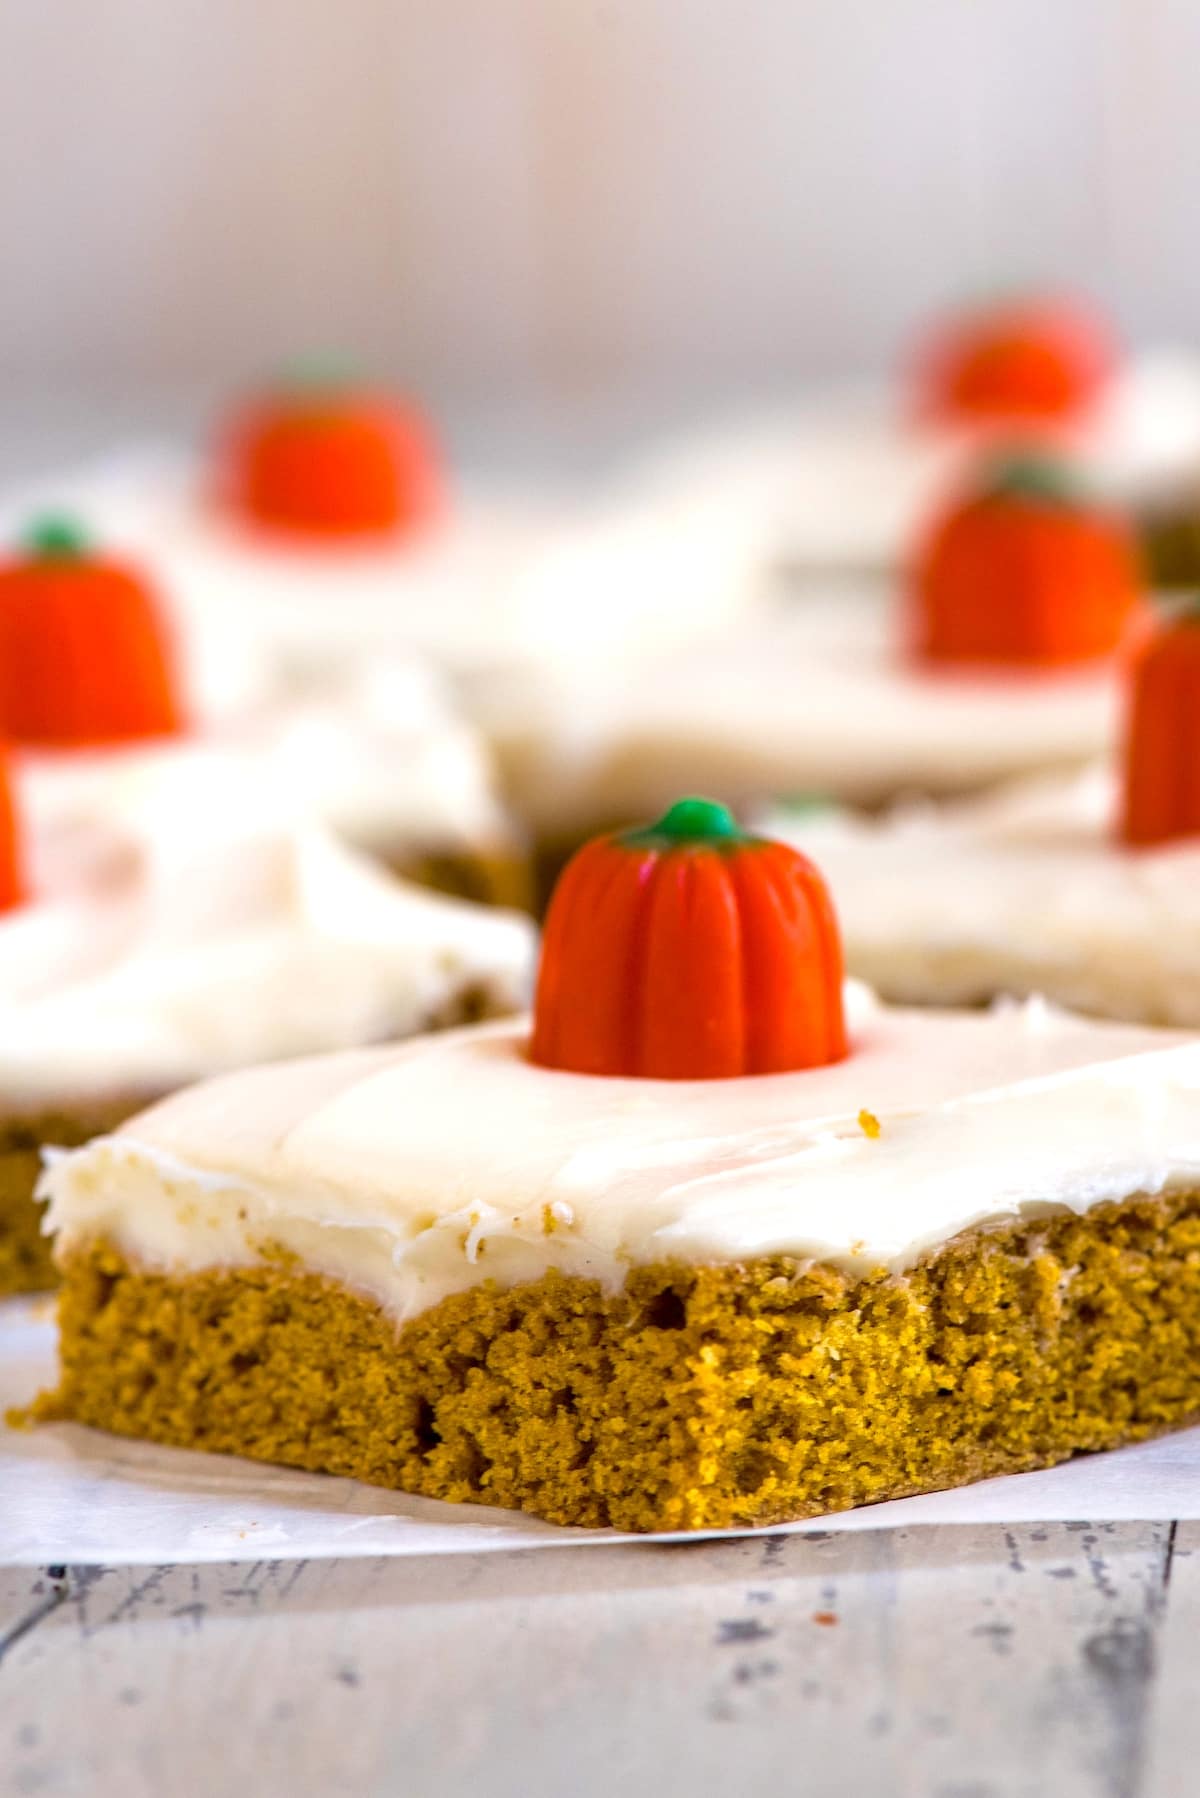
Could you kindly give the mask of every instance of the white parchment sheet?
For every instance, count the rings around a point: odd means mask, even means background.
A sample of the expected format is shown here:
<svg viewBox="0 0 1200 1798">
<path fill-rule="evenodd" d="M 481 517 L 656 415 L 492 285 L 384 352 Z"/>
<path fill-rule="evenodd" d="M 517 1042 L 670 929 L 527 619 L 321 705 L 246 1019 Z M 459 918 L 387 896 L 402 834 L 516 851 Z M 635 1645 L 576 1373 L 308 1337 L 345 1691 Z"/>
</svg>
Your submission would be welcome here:
<svg viewBox="0 0 1200 1798">
<path fill-rule="evenodd" d="M 614 1531 L 564 1529 L 510 1512 L 422 1500 L 344 1480 L 124 1441 L 74 1426 L 47 1426 L 32 1430 L 0 1429 L 0 1564 L 201 1562 L 239 1559 L 444 1554 L 682 1538 L 678 1536 L 630 1537 Z M 1055 1469 L 989 1481 L 966 1489 L 893 1502 L 783 1527 L 788 1532 L 837 1531 L 952 1523 L 1200 1519 L 1200 1427 L 1127 1450 L 1082 1458 Z M 0 1304 L 0 1411 L 26 1401 L 53 1378 L 54 1330 L 48 1301 Z"/>
</svg>

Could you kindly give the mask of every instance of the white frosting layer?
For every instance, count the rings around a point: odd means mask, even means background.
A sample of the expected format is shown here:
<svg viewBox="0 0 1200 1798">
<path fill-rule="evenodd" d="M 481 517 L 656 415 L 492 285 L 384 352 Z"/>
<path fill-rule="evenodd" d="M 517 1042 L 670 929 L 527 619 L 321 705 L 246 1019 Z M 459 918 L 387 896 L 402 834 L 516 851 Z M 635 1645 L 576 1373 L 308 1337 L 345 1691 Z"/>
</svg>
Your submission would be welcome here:
<svg viewBox="0 0 1200 1798">
<path fill-rule="evenodd" d="M 786 410 L 730 422 L 660 451 L 649 468 L 661 479 L 712 504 L 728 504 L 731 495 L 763 519 L 770 561 L 797 571 L 841 571 L 876 574 L 896 567 L 910 544 L 913 532 L 942 494 L 967 454 L 968 440 L 957 432 L 919 430 L 906 421 L 899 395 L 877 388 L 815 396 Z"/>
<path fill-rule="evenodd" d="M 978 1001 L 999 993 L 1043 992 L 1064 1004 L 1101 1015 L 1200 1028 L 1200 841 L 1132 852 L 1115 840 L 1116 784 L 1112 770 L 1096 766 L 1073 778 L 1024 782 L 978 802 L 906 808 L 876 821 L 831 810 L 792 814 L 782 807 L 754 821 L 764 834 L 786 838 L 814 857 L 832 886 L 851 970 L 899 1001 L 949 1004 Z"/>
<path fill-rule="evenodd" d="M 233 754 L 172 768 L 168 779 L 144 778 L 105 814 L 104 826 L 66 814 L 34 833 L 33 902 L 0 917 L 0 1089 L 10 1107 L 110 1093 L 158 1092 L 219 1069 L 403 1036 L 439 1017 L 464 989 L 478 986 L 493 1011 L 516 1010 L 528 995 L 535 935 L 527 919 L 442 898 L 396 880 L 338 844 L 320 828 L 263 808 L 253 769 Z"/>
<path fill-rule="evenodd" d="M 337 685 L 248 722 L 235 738 L 262 762 L 262 776 L 284 795 L 303 795 L 303 805 L 349 843 L 396 860 L 426 850 L 474 850 L 485 854 L 514 847 L 513 825 L 501 803 L 492 758 L 479 732 L 454 710 L 443 684 L 425 663 L 389 660 Z"/>
<path fill-rule="evenodd" d="M 401 1319 L 485 1278 L 511 1285 L 555 1267 L 619 1286 L 629 1266 L 665 1258 L 720 1264 L 776 1252 L 857 1269 L 904 1266 L 962 1231 L 1200 1180 L 1200 1043 L 1166 1033 L 1092 1024 L 1033 1003 L 988 1014 L 903 1012 L 876 1007 L 861 989 L 851 995 L 853 1054 L 839 1065 L 809 1072 L 741 1080 L 676 1083 L 580 1077 L 528 1064 L 524 1021 L 459 1031 L 402 1047 L 260 1069 L 185 1091 L 50 1169 L 51 1222 L 67 1245 L 104 1233 L 141 1261 L 182 1271 L 252 1263 L 268 1244 L 295 1252 L 306 1266 L 372 1295 Z M 865 1107 L 880 1123 L 878 1136 L 867 1136 L 858 1118 Z"/>
<path fill-rule="evenodd" d="M 1116 723 L 1117 687 L 1112 669 L 1037 676 L 926 671 L 904 658 L 898 646 L 900 627 L 891 593 L 863 588 L 810 597 L 774 623 L 625 670 L 622 678 L 583 667 L 552 682 L 492 682 L 476 706 L 518 810 L 544 831 L 647 817 L 684 792 L 704 792 L 734 803 L 760 802 L 772 793 L 820 792 L 872 805 L 904 792 L 967 792 L 1021 773 L 1079 764 L 1111 742 Z"/>
<path fill-rule="evenodd" d="M 66 818 L 91 818 L 100 823 L 179 771 L 196 803 L 204 804 L 203 767 L 214 766 L 209 804 L 224 805 L 225 780 L 221 772 L 232 755 L 244 764 L 261 796 L 262 809 L 315 818 L 345 841 L 397 862 L 429 852 L 474 850 L 485 854 L 514 847 L 513 827 L 499 799 L 493 761 L 480 734 L 458 713 L 431 668 L 412 659 L 385 661 L 356 675 L 324 682 L 310 696 L 252 712 L 218 732 L 105 750 L 23 754 L 19 764 L 26 807 L 38 827 Z"/>
</svg>

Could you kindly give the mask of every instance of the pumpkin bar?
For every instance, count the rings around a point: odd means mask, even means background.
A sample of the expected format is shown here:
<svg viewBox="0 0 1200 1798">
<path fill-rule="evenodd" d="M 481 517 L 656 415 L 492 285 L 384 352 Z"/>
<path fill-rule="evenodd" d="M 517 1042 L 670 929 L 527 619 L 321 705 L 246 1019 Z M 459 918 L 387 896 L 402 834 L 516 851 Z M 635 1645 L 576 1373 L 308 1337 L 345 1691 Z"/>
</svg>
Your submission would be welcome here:
<svg viewBox="0 0 1200 1798">
<path fill-rule="evenodd" d="M 466 683 L 601 659 L 610 664 L 636 649 L 687 641 L 741 612 L 759 533 L 753 520 L 721 513 L 654 483 L 617 477 L 593 497 L 567 499 L 560 486 L 465 476 L 439 451 L 436 429 L 411 402 L 329 365 L 297 369 L 234 401 L 210 451 L 197 458 L 158 456 L 85 473 L 68 486 L 70 500 L 137 554 L 166 591 L 203 680 L 206 715 L 229 716 L 255 694 L 306 698 L 332 676 L 351 676 L 382 658 L 416 653 Z"/>
<path fill-rule="evenodd" d="M 252 802 L 253 782 L 214 793 L 211 768 L 197 788 L 173 775 L 161 792 L 94 836 L 91 865 L 78 866 L 58 890 L 37 891 L 0 919 L 0 1291 L 48 1285 L 52 1270 L 33 1194 L 40 1147 L 79 1143 L 159 1096 L 205 1074 L 279 1057 L 389 1040 L 518 1009 L 526 997 L 533 961 L 534 927 L 524 916 L 441 896 L 401 881 L 345 848 L 316 824 L 259 815 Z"/>
<path fill-rule="evenodd" d="M 192 718 L 193 690 L 204 686 L 195 654 L 179 656 L 165 607 L 141 567 L 93 546 L 73 519 L 50 515 L 37 520 L 2 576 L 0 710 L 8 737 L 20 747 L 23 805 L 40 825 L 85 817 L 100 821 L 144 785 L 159 784 L 179 765 L 196 792 L 193 763 L 238 757 L 257 787 L 273 790 L 281 813 L 303 809 L 354 848 L 371 855 L 402 877 L 450 894 L 496 904 L 529 905 L 531 888 L 529 854 L 499 795 L 497 777 L 487 747 L 430 665 L 410 653 L 374 658 L 369 667 L 328 671 L 306 691 L 287 697 L 265 692 L 219 721 Z"/>
<path fill-rule="evenodd" d="M 327 1471 L 438 1498 L 520 1508 L 562 1524 L 679 1531 L 770 1524 L 1046 1464 L 1179 1426 L 1200 1412 L 1200 1044 L 1165 1032 L 1090 1023 L 1034 1003 L 987 1014 L 893 1010 L 841 982 L 836 922 L 816 868 L 783 846 L 744 836 L 720 807 L 690 800 L 648 829 L 593 843 L 567 869 L 550 910 L 534 1018 L 476 1026 L 410 1044 L 249 1070 L 185 1091 L 49 1167 L 45 1182 L 63 1275 L 60 1384 L 34 1410 L 123 1435 Z"/>
<path fill-rule="evenodd" d="M 1012 783 L 976 801 L 904 807 L 878 820 L 821 804 L 767 809 L 758 816 L 759 827 L 818 857 L 831 884 L 842 922 L 848 966 L 886 997 L 902 1003 L 959 1004 L 1037 993 L 1095 1015 L 1193 1028 L 1200 1026 L 1200 783 L 1200 610 L 1186 606 L 1171 610 L 1145 628 L 1129 661 L 1123 755 L 1074 775 Z"/>
<path fill-rule="evenodd" d="M 1086 492 L 1060 457 L 1011 453 L 991 455 L 929 523 L 906 591 L 799 601 L 787 615 L 757 620 L 733 637 L 712 639 L 621 673 L 584 667 L 542 687 L 494 685 L 477 706 L 515 807 L 532 828 L 546 863 L 592 831 L 652 813 L 690 781 L 742 812 L 778 794 L 818 792 L 872 810 L 907 795 L 947 797 L 979 792 L 1007 778 L 1080 767 L 1115 737 L 1119 690 L 1114 654 L 1140 607 L 1142 595 L 1132 541 L 1124 522 Z"/>
<path fill-rule="evenodd" d="M 228 737 L 261 764 L 262 779 L 277 782 L 281 797 L 302 792 L 305 805 L 351 847 L 370 855 L 401 877 L 459 897 L 502 905 L 527 906 L 531 901 L 530 859 L 524 839 L 502 802 L 496 770 L 481 734 L 468 723 L 434 668 L 416 656 L 381 657 L 374 666 L 326 683 L 317 693 L 266 709 Z"/>
<path fill-rule="evenodd" d="M 303 812 L 350 846 L 405 879 L 460 898 L 526 908 L 530 901 L 530 857 L 522 835 L 502 803 L 492 762 L 480 735 L 459 716 L 432 670 L 415 658 L 403 658 L 336 682 L 304 699 L 263 707 L 217 733 L 194 733 L 149 743 L 135 741 L 65 749 L 30 748 L 21 752 L 19 770 L 26 809 L 40 826 L 83 817 L 103 827 L 106 819 L 173 778 L 196 797 L 205 781 L 214 798 L 235 765 L 283 815 Z"/>
<path fill-rule="evenodd" d="M 80 1143 L 167 1092 L 201 1076 L 253 1062 L 397 1038 L 421 1030 L 514 1011 L 524 1003 L 533 966 L 534 929 L 525 917 L 448 900 L 398 880 L 338 842 L 303 806 L 287 810 L 253 754 L 164 747 L 185 740 L 164 630 L 152 594 L 129 568 L 88 554 L 72 532 L 43 529 L 30 554 L 0 569 L 0 726 L 21 743 L 20 754 L 0 763 L 0 1292 L 48 1285 L 52 1270 L 33 1191 L 41 1148 Z M 56 793 L 45 791 L 47 760 L 141 757 L 123 780 L 106 773 L 102 805 L 66 768 Z"/>
<path fill-rule="evenodd" d="M 1118 358 L 1107 324 L 1073 299 L 1030 293 L 932 318 L 894 381 L 813 391 L 765 414 L 714 423 L 658 451 L 659 477 L 689 484 L 698 503 L 760 505 L 768 518 L 767 555 L 791 578 L 783 594 L 792 603 L 818 578 L 852 578 L 901 570 L 931 508 L 987 441 L 1033 435 L 1067 445 L 1097 483 L 1135 515 L 1156 576 L 1195 584 L 1200 566 L 1200 364 L 1192 354 L 1158 350 Z"/>
</svg>

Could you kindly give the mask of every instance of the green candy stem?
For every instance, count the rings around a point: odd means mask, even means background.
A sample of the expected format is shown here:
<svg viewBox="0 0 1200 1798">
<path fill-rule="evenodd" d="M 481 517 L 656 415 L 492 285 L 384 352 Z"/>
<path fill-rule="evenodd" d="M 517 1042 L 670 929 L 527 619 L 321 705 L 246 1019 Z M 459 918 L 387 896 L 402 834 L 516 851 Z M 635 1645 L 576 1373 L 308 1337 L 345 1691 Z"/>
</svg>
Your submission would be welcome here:
<svg viewBox="0 0 1200 1798">
<path fill-rule="evenodd" d="M 1054 506 L 1072 507 L 1083 503 L 1086 495 L 1077 473 L 1067 464 L 1034 449 L 998 456 L 987 468 L 981 484 L 983 493 L 990 499 L 1010 499 Z"/>
<path fill-rule="evenodd" d="M 618 840 L 624 845 L 634 847 L 661 847 L 687 843 L 711 844 L 721 847 L 732 847 L 752 840 L 739 826 L 729 808 L 719 802 L 699 797 L 686 797 L 674 803 L 656 823 L 623 833 Z"/>
<path fill-rule="evenodd" d="M 66 515 L 50 514 L 34 520 L 22 537 L 22 546 L 31 559 L 54 561 L 70 561 L 81 560 L 89 554 L 91 546 L 87 532 L 78 521 Z"/>
</svg>

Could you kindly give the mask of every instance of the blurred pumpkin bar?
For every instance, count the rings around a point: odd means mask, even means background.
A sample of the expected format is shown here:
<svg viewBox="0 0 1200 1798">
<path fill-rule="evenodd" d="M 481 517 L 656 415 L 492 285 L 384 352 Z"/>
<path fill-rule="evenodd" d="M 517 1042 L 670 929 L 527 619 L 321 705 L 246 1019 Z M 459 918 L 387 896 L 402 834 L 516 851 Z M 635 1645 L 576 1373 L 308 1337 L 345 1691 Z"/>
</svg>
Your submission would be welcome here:
<svg viewBox="0 0 1200 1798">
<path fill-rule="evenodd" d="M 49 1282 L 51 1267 L 33 1194 L 42 1148 L 80 1143 L 156 1097 L 203 1074 L 270 1058 L 383 1040 L 520 1007 L 532 972 L 533 930 L 524 918 L 439 897 L 395 878 L 337 841 L 311 814 L 302 793 L 288 810 L 279 787 L 263 779 L 261 757 L 228 748 L 188 749 L 166 631 L 155 595 L 128 566 L 88 553 L 75 536 L 56 526 L 0 571 L 0 725 L 20 746 L 0 809 L 0 1290 L 34 1289 Z"/>
<path fill-rule="evenodd" d="M 195 788 L 179 771 L 102 832 L 67 833 L 61 846 L 70 864 L 55 891 L 38 890 L 0 920 L 0 1056 L 4 1201 L 0 1233 L 0 1287 L 33 1289 L 49 1282 L 50 1264 L 33 1197 L 38 1152 L 46 1145 L 79 1143 L 159 1096 L 208 1073 L 281 1057 L 398 1039 L 415 1033 L 517 1010 L 526 998 L 533 959 L 534 930 L 524 915 L 453 899 L 405 883 L 341 845 L 318 824 L 258 810 L 251 776 L 232 764 L 220 805 L 212 767 Z"/>
<path fill-rule="evenodd" d="M 531 903 L 531 859 L 523 835 L 500 799 L 496 772 L 483 738 L 464 719 L 446 683 L 416 655 L 380 657 L 353 673 L 332 671 L 305 692 L 259 697 L 221 719 L 196 714 L 188 696 L 196 684 L 185 637 L 181 652 L 167 599 L 158 593 L 142 565 L 96 547 L 74 519 L 49 514 L 36 520 L 4 576 L 0 687 L 9 738 L 19 747 L 23 803 L 37 825 L 91 814 L 102 824 L 107 810 L 167 776 L 174 764 L 238 754 L 264 792 L 274 788 L 281 812 L 306 811 L 354 849 L 370 854 L 399 876 L 459 897 L 525 908 Z"/>
<path fill-rule="evenodd" d="M 233 403 L 207 451 L 123 458 L 60 484 L 59 492 L 107 539 L 120 542 L 157 579 L 175 611 L 203 718 L 224 720 L 259 703 L 305 701 L 386 661 L 416 657 L 464 686 L 510 674 L 612 661 L 635 647 L 681 643 L 741 614 L 760 539 L 755 521 L 621 475 L 583 493 L 567 482 L 459 469 L 439 446 L 437 428 L 412 401 L 328 362 L 290 371 Z"/>
<path fill-rule="evenodd" d="M 872 810 L 904 797 L 974 794 L 1008 778 L 1079 767 L 1115 740 L 1120 697 L 1115 652 L 1140 611 L 1142 591 L 1133 539 L 1123 519 L 1085 490 L 1063 458 L 1041 450 L 990 454 L 926 524 L 907 581 L 885 595 L 853 592 L 798 601 L 793 609 L 664 656 L 634 660 L 622 670 L 581 667 L 551 682 L 494 683 L 480 698 L 478 716 L 493 745 L 507 791 L 550 866 L 590 832 L 650 814 L 693 783 L 743 813 L 778 795 L 815 793 Z"/>
<path fill-rule="evenodd" d="M 1002 995 L 1039 995 L 1096 1015 L 1197 1029 L 1200 1018 L 1200 609 L 1185 601 L 1167 607 L 1140 630 L 1127 663 L 1125 728 L 1120 756 L 1073 775 L 1014 782 L 976 801 L 903 807 L 876 819 L 831 806 L 768 808 L 757 823 L 821 859 L 840 910 L 849 968 L 897 1003 L 978 1004 Z"/>
<path fill-rule="evenodd" d="M 562 1524 L 674 1531 L 768 1524 L 1034 1467 L 1178 1426 L 1200 1414 L 1200 1045 L 1165 1033 L 1092 1024 L 1033 1005 L 988 1015 L 892 1011 L 842 983 L 836 923 L 817 869 L 784 846 L 744 836 L 717 804 L 681 801 L 655 826 L 592 843 L 568 868 L 550 911 L 534 1019 L 472 1027 L 424 1041 L 253 1070 L 193 1087 L 53 1165 L 46 1183 L 63 1273 L 60 1385 L 34 1411 L 137 1437 L 343 1474 L 435 1498 L 517 1507 Z"/>
<path fill-rule="evenodd" d="M 533 903 L 532 859 L 527 837 L 502 799 L 497 771 L 481 733 L 468 723 L 445 680 L 421 657 L 382 658 L 377 664 L 247 718 L 227 739 L 260 762 L 262 780 L 276 783 L 284 806 L 299 793 L 306 807 L 347 845 L 376 859 L 397 876 L 448 894 L 485 903 L 527 908 Z"/>
<path fill-rule="evenodd" d="M 757 506 L 764 512 L 767 564 L 782 572 L 781 598 L 800 601 L 813 582 L 891 575 L 905 566 L 915 533 L 983 448 L 1015 439 L 1051 441 L 1085 470 L 1090 480 L 1137 520 L 1157 586 L 1165 573 L 1177 580 L 1200 566 L 1200 359 L 1180 350 L 1124 351 L 1102 317 L 1079 296 L 1028 291 L 962 304 L 923 322 L 894 379 L 813 389 L 759 414 L 720 421 L 659 447 L 653 463 L 660 480 L 688 487 L 699 504 Z"/>
</svg>

